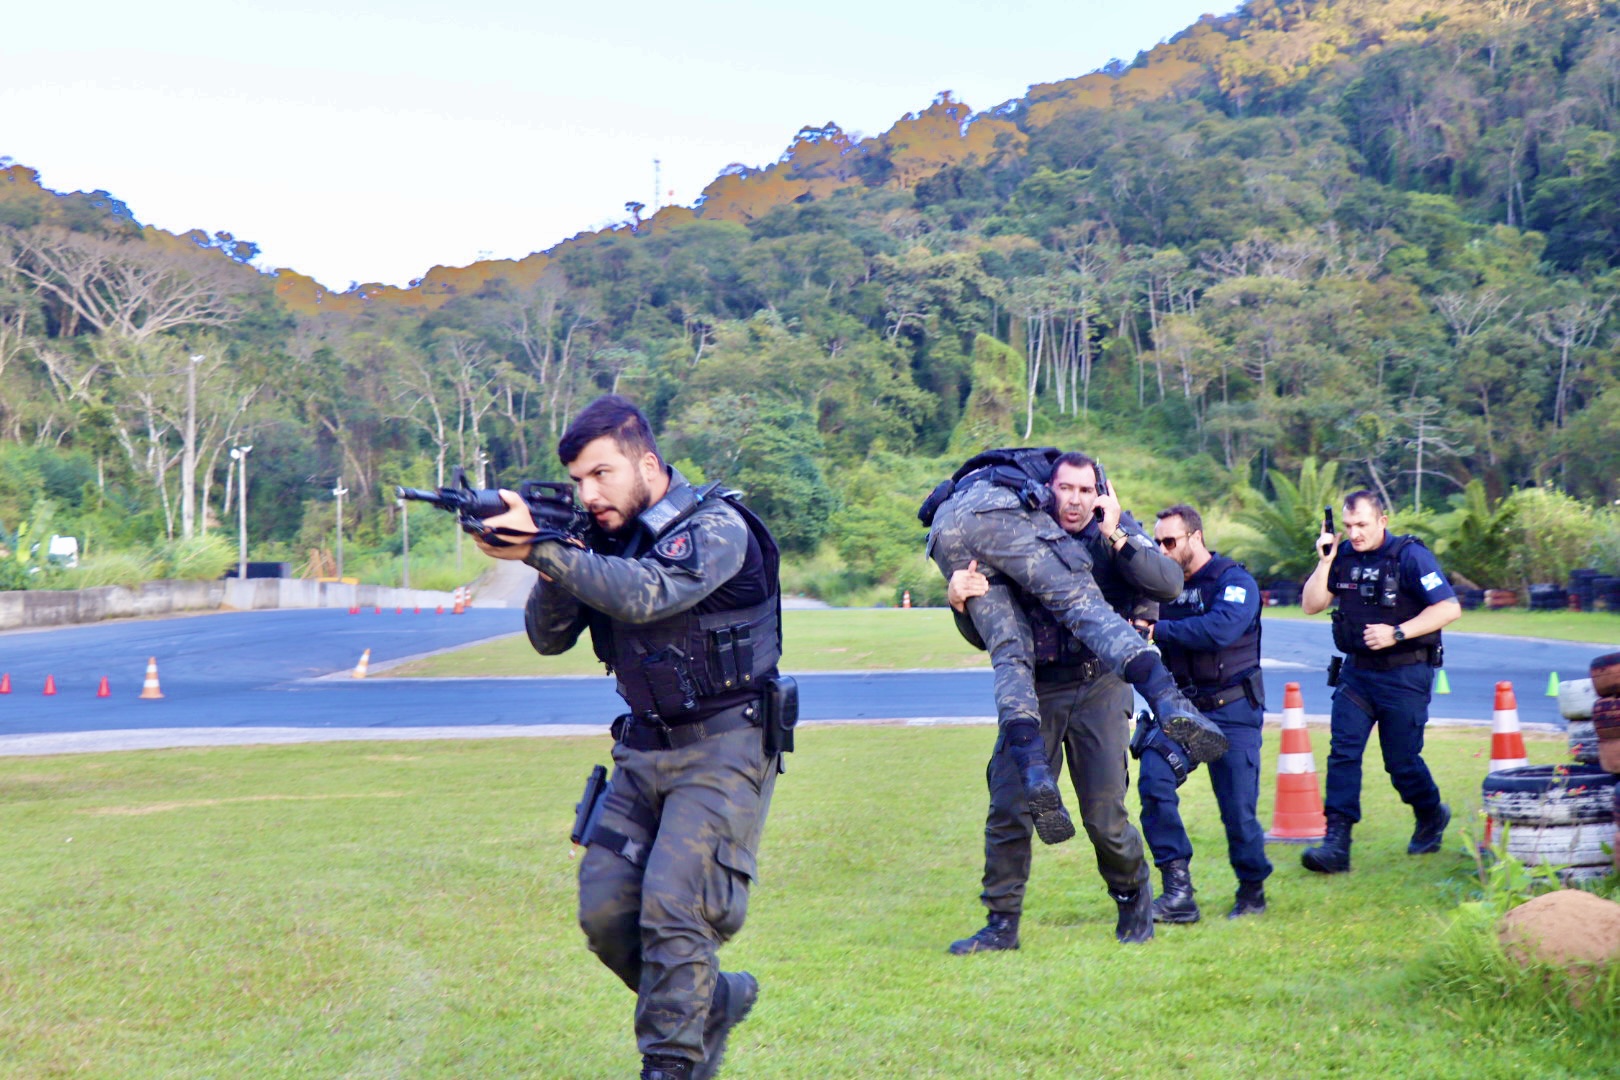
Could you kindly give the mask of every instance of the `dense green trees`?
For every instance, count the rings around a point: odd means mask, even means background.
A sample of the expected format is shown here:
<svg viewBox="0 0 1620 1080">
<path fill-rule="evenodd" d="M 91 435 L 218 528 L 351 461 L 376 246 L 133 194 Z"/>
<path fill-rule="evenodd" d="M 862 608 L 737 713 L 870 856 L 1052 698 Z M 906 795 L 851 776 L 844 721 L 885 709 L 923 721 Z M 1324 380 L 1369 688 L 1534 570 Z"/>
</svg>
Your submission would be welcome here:
<svg viewBox="0 0 1620 1080">
<path fill-rule="evenodd" d="M 47 468 L 79 479 L 49 488 L 58 523 L 126 542 L 185 534 L 188 485 L 199 497 L 195 531 L 217 530 L 238 496 L 224 451 L 253 443 L 253 535 L 299 555 L 323 542 L 338 477 L 351 489 L 351 535 L 383 542 L 396 526 L 389 485 L 442 483 L 450 466 L 556 478 L 555 438 L 584 401 L 608 389 L 630 394 L 647 407 L 673 460 L 746 489 L 793 553 L 838 552 L 852 581 L 893 584 L 918 571 L 910 511 L 949 458 L 1010 439 L 1139 450 L 1138 492 L 1193 495 L 1250 518 L 1270 573 L 1291 574 L 1326 492 L 1289 485 L 1372 486 L 1455 549 L 1481 579 L 1532 572 L 1490 559 L 1503 508 L 1546 510 L 1513 493 L 1553 485 L 1579 501 L 1620 498 L 1616 292 L 1620 290 L 1620 13 L 1570 0 L 1251 3 L 1231 16 L 1211 17 L 1137 58 L 975 116 L 947 93 L 882 136 L 858 141 L 831 124 L 802 129 L 777 164 L 726 170 L 695 210 L 669 207 L 521 261 L 432 271 L 418 288 L 329 294 L 291 273 L 272 282 L 246 265 L 253 247 L 226 234 L 173 236 L 140 226 L 114 198 L 48 193 L 26 169 L 0 170 L 0 446 L 33 456 L 0 491 L 0 529 L 30 517 Z"/>
</svg>

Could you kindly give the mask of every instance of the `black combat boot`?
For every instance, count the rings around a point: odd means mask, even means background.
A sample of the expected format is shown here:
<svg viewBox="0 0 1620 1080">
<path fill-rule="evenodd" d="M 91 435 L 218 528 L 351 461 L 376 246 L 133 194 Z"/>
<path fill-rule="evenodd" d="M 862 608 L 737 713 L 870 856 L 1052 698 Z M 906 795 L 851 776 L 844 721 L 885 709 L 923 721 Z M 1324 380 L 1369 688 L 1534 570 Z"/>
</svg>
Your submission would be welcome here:
<svg viewBox="0 0 1620 1080">
<path fill-rule="evenodd" d="M 1352 822 L 1347 817 L 1337 814 L 1328 814 L 1326 818 L 1326 832 L 1322 845 L 1309 848 L 1303 852 L 1301 862 L 1306 869 L 1320 873 L 1337 873 L 1349 871 L 1352 867 L 1350 858 Z"/>
<path fill-rule="evenodd" d="M 691 1080 L 693 1063 L 683 1058 L 664 1055 L 645 1055 L 639 1080 Z"/>
<path fill-rule="evenodd" d="M 1432 812 L 1416 814 L 1416 826 L 1408 847 L 1408 855 L 1432 854 L 1441 850 L 1443 843 L 1443 834 L 1451 818 L 1451 813 L 1447 804 L 1441 803 Z"/>
<path fill-rule="evenodd" d="M 1142 882 L 1136 890 L 1129 892 L 1116 892 L 1110 888 L 1109 893 L 1118 906 L 1118 918 L 1116 926 L 1116 938 L 1122 943 L 1144 943 L 1154 938 L 1154 904 L 1149 875 L 1145 874 Z"/>
<path fill-rule="evenodd" d="M 745 1018 L 757 1000 L 759 989 L 757 980 L 747 972 L 720 972 L 705 1024 L 703 1044 L 706 1058 L 691 1069 L 691 1080 L 709 1080 L 718 1075 L 730 1030 Z"/>
<path fill-rule="evenodd" d="M 1178 691 L 1173 691 L 1151 701 L 1153 711 L 1161 730 L 1174 741 L 1183 747 L 1194 763 L 1205 763 L 1216 760 L 1224 755 L 1228 747 L 1228 740 L 1217 724 L 1207 718 Z"/>
<path fill-rule="evenodd" d="M 1019 913 L 1006 913 L 990 911 L 986 925 L 970 937 L 954 941 L 949 947 L 949 952 L 954 955 L 967 955 L 983 951 L 1000 951 L 1017 950 L 1019 946 L 1018 930 L 1020 918 Z"/>
<path fill-rule="evenodd" d="M 1027 747 L 1011 746 L 1013 758 L 1019 769 L 1025 792 L 1027 806 L 1033 818 L 1037 835 L 1046 844 L 1057 844 L 1071 839 L 1076 831 L 1072 821 L 1062 802 L 1057 782 L 1045 758 L 1043 749 L 1038 741 Z"/>
<path fill-rule="evenodd" d="M 1228 920 L 1244 916 L 1265 913 L 1266 905 L 1263 881 L 1240 881 L 1236 894 L 1235 905 L 1227 915 Z"/>
<path fill-rule="evenodd" d="M 1201 914 L 1194 898 L 1195 890 L 1191 884 L 1188 860 L 1178 859 L 1166 863 L 1161 868 L 1163 890 L 1152 902 L 1152 914 L 1154 922 L 1179 923 L 1194 923 L 1200 920 Z"/>
</svg>

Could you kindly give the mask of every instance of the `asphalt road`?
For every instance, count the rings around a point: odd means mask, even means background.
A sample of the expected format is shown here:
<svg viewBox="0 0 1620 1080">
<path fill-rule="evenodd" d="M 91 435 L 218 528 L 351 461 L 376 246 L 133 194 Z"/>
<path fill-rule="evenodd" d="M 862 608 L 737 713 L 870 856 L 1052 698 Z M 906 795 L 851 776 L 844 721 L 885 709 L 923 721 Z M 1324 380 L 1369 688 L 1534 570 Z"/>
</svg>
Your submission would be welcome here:
<svg viewBox="0 0 1620 1080">
<path fill-rule="evenodd" d="M 495 608 L 450 615 L 297 610 L 215 614 L 0 634 L 0 673 L 9 674 L 12 693 L 0 696 L 0 754 L 187 742 L 172 733 L 191 731 L 191 742 L 316 738 L 416 735 L 429 729 L 456 729 L 466 735 L 544 728 L 599 730 L 622 708 L 608 678 L 406 680 L 348 675 L 367 647 L 373 671 L 389 662 L 511 633 L 522 625 L 517 610 Z M 1513 681 L 1523 722 L 1562 725 L 1554 700 L 1544 695 L 1549 674 L 1584 678 L 1588 660 L 1605 646 L 1456 634 L 1446 638 L 1450 696 L 1437 696 L 1430 713 L 1437 719 L 1489 722 L 1497 679 Z M 993 713 L 988 671 L 800 673 L 803 720 L 983 720 Z M 1330 704 L 1323 673 L 1331 652 L 1326 621 L 1268 621 L 1264 649 L 1269 708 L 1280 710 L 1285 681 L 1301 682 L 1308 714 L 1326 714 Z M 139 699 L 148 656 L 157 658 L 163 701 Z M 95 696 L 102 676 L 109 680 L 111 697 Z M 54 676 L 56 696 L 41 693 L 47 675 Z M 123 741 L 98 733 L 125 733 Z"/>
</svg>

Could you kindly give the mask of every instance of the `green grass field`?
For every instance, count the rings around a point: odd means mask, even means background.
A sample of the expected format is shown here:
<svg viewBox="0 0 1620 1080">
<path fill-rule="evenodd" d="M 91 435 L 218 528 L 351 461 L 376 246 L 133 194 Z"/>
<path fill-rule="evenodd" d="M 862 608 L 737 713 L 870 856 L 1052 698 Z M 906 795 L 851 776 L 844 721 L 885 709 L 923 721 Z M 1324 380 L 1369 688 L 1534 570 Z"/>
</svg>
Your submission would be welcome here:
<svg viewBox="0 0 1620 1080">
<path fill-rule="evenodd" d="M 565 832 L 587 768 L 607 758 L 607 739 L 538 739 L 236 748 L 0 759 L 0 824 L 7 850 L 0 886 L 0 1077 L 221 1078 L 225 1077 L 624 1078 L 636 1074 L 630 995 L 587 951 L 574 921 L 575 860 Z M 1221 918 L 1234 888 L 1207 782 L 1196 775 L 1183 790 L 1205 922 L 1166 929 L 1147 947 L 1122 948 L 1085 839 L 1037 851 L 1019 953 L 954 958 L 945 944 L 976 929 L 988 727 L 808 727 L 778 786 L 747 927 L 722 955 L 762 979 L 762 1001 L 732 1041 L 726 1076 L 751 1078 L 980 1077 L 1591 1077 L 1620 1068 L 1612 1001 L 1594 1025 L 1563 1009 L 1524 1008 L 1489 1026 L 1472 1019 L 1469 988 L 1438 990 L 1415 974 L 1450 908 L 1470 893 L 1472 863 L 1454 825 L 1445 854 L 1418 859 L 1403 854 L 1411 822 L 1373 762 L 1352 873 L 1323 880 L 1300 869 L 1297 846 L 1274 846 L 1269 913 L 1233 923 Z M 1434 731 L 1428 757 L 1462 824 L 1477 807 L 1489 733 Z M 1534 761 L 1562 760 L 1562 741 L 1531 740 Z M 1260 811 L 1269 823 L 1275 775 L 1267 764 Z"/>
<path fill-rule="evenodd" d="M 784 611 L 785 668 L 800 672 L 831 670 L 887 670 L 988 667 L 987 655 L 971 648 L 958 634 L 947 608 L 922 609 L 800 609 Z M 538 657 L 522 633 L 434 656 L 385 670 L 388 676 L 448 677 L 600 675 L 603 668 L 591 652 L 586 639 L 561 657 Z M 1451 628 L 1455 631 L 1529 636 L 1620 645 L 1620 614 L 1551 612 L 1469 611 Z M 1327 634 L 1327 616 L 1307 617 L 1296 607 L 1267 608 L 1266 619 L 1318 618 Z M 522 626 L 514 611 L 514 626 Z"/>
</svg>

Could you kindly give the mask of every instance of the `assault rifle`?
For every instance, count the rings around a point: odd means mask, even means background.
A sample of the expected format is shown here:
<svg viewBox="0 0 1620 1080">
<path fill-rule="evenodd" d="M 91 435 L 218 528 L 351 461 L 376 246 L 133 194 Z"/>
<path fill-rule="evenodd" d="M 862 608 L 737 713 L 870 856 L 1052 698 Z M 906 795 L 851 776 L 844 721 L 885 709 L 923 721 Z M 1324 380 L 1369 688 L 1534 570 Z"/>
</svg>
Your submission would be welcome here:
<svg viewBox="0 0 1620 1080">
<path fill-rule="evenodd" d="M 422 501 L 457 515 L 462 530 L 492 546 L 510 546 L 544 540 L 583 540 L 592 521 L 591 516 L 575 504 L 573 484 L 564 482 L 522 481 L 517 492 L 535 521 L 536 532 L 530 533 L 488 525 L 485 520 L 509 509 L 497 489 L 473 489 L 467 481 L 464 468 L 458 466 L 453 472 L 453 485 L 432 490 L 395 487 L 396 496 L 402 499 Z"/>
</svg>

